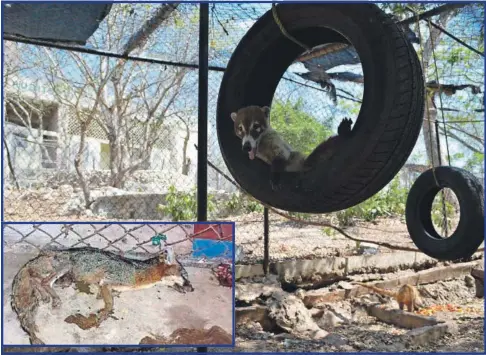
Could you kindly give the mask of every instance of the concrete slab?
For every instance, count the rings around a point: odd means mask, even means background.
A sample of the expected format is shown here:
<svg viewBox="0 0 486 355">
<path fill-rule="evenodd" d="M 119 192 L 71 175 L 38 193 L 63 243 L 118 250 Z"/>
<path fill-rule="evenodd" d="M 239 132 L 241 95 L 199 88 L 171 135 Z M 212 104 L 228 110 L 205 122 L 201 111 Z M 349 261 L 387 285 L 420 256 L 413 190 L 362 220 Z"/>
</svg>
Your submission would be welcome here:
<svg viewBox="0 0 486 355">
<path fill-rule="evenodd" d="M 420 271 L 411 275 L 403 276 L 387 280 L 367 283 L 370 285 L 385 289 L 395 288 L 405 284 L 420 285 L 435 282 L 442 280 L 450 280 L 468 274 L 478 265 L 483 263 L 483 260 L 454 264 L 446 266 L 442 266 Z M 303 301 L 308 308 L 316 307 L 320 304 L 330 302 L 334 302 L 359 296 L 373 292 L 368 289 L 360 286 L 356 286 L 351 289 L 340 289 L 332 291 L 325 289 L 312 290 L 306 292 Z"/>
<path fill-rule="evenodd" d="M 114 316 L 101 324 L 99 328 L 82 330 L 75 325 L 63 322 L 67 316 L 79 312 L 86 315 L 102 307 L 103 303 L 92 295 L 77 292 L 72 286 L 64 289 L 57 287 L 56 289 L 62 301 L 61 308 L 53 310 L 49 305 L 41 305 L 38 310 L 36 321 L 39 328 L 39 337 L 48 345 L 58 344 L 85 345 L 116 344 L 137 345 L 143 337 L 153 334 L 168 336 L 175 330 L 182 327 L 209 328 L 214 325 L 220 326 L 226 331 L 233 335 L 233 323 L 232 292 L 231 288 L 219 286 L 209 269 L 191 267 L 187 267 L 188 276 L 195 289 L 193 293 L 181 294 L 162 285 L 143 290 L 125 292 L 114 300 Z M 4 311 L 4 344 L 9 345 L 29 344 L 29 339 L 21 328 L 16 314 L 10 306 L 11 285 L 13 278 L 22 265 L 37 254 L 31 251 L 20 252 L 18 248 L 15 253 L 7 251 L 4 255 L 4 297 L 3 301 Z"/>
</svg>

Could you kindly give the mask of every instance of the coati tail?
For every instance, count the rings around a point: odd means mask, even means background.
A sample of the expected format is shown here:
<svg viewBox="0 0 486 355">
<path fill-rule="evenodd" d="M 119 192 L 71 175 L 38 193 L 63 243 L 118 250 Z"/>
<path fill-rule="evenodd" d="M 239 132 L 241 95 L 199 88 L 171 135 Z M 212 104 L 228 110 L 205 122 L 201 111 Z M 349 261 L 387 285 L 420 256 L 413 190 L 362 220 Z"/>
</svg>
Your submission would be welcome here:
<svg viewBox="0 0 486 355">
<path fill-rule="evenodd" d="M 375 292 L 381 295 L 396 298 L 397 296 L 397 292 L 383 289 L 370 285 L 369 285 L 362 283 L 356 282 L 357 285 L 370 289 Z"/>
<path fill-rule="evenodd" d="M 353 122 L 350 118 L 344 118 L 338 127 L 338 135 L 332 136 L 317 146 L 309 155 L 305 160 L 304 165 L 304 171 L 308 170 L 316 166 L 321 162 L 328 159 L 333 156 L 337 154 L 338 150 L 342 147 L 341 144 L 347 140 L 351 136 L 352 132 L 351 126 Z"/>
<path fill-rule="evenodd" d="M 316 166 L 322 161 L 328 159 L 335 154 L 339 144 L 343 139 L 339 136 L 333 136 L 328 139 L 317 146 L 307 157 L 304 162 L 304 171 Z"/>
</svg>

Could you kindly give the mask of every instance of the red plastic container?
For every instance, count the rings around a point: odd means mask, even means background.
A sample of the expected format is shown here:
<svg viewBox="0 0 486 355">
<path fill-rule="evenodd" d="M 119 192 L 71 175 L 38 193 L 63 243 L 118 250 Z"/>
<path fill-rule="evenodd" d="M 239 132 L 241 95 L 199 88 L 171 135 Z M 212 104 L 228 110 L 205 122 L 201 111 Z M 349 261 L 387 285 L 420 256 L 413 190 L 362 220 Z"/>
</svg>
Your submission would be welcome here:
<svg viewBox="0 0 486 355">
<path fill-rule="evenodd" d="M 233 224 L 195 224 L 194 229 L 195 239 L 206 239 L 228 241 L 233 241 Z M 202 232 L 201 235 L 197 233 Z"/>
</svg>

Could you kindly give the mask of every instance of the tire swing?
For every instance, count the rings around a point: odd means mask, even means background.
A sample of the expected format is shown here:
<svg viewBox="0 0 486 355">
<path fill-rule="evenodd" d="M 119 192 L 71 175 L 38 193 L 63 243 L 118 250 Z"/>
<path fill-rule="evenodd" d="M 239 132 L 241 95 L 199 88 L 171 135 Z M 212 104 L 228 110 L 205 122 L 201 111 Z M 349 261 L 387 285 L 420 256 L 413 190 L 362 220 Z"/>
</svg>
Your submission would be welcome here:
<svg viewBox="0 0 486 355">
<path fill-rule="evenodd" d="M 407 229 L 415 245 L 425 254 L 435 259 L 452 261 L 471 257 L 478 249 L 484 239 L 484 190 L 483 186 L 477 177 L 466 170 L 451 166 L 448 143 L 447 130 L 445 124 L 444 110 L 440 110 L 444 127 L 447 155 L 449 166 L 442 166 L 440 138 L 437 119 L 435 119 L 435 126 L 438 162 L 439 166 L 434 167 L 434 155 L 430 144 L 432 163 L 432 168 L 422 173 L 413 184 L 409 192 L 407 199 L 405 212 Z M 442 237 L 437 231 L 433 224 L 432 217 L 432 209 L 435 196 L 445 188 L 451 189 L 457 197 L 459 204 L 460 217 L 457 227 L 451 235 L 447 236 L 447 215 L 444 194 L 442 198 L 442 204 L 444 218 L 446 222 L 446 236 Z M 432 131 L 432 122 L 429 112 L 429 99 L 427 99 L 427 116 L 429 135 Z M 432 55 L 434 62 L 437 67 L 434 45 L 432 41 Z M 442 94 L 439 90 L 440 107 L 442 108 Z M 435 72 L 437 82 L 440 82 L 437 70 Z M 431 26 L 429 21 L 429 31 Z M 418 25 L 420 38 L 420 28 Z M 430 140 L 432 144 L 432 134 Z"/>
<path fill-rule="evenodd" d="M 373 196 L 392 180 L 407 160 L 418 138 L 423 119 L 424 101 L 424 81 L 417 54 L 401 29 L 381 10 L 374 4 L 279 4 L 276 8 L 279 26 L 275 21 L 271 10 L 266 13 L 253 25 L 240 42 L 231 57 L 221 83 L 217 106 L 217 134 L 223 158 L 231 174 L 241 188 L 258 200 L 272 207 L 292 212 L 313 213 L 326 213 L 349 208 Z M 269 166 L 258 159 L 250 160 L 241 149 L 241 141 L 235 136 L 231 113 L 245 106 L 253 105 L 270 106 L 278 84 L 286 70 L 303 51 L 298 41 L 311 48 L 326 43 L 341 43 L 353 45 L 360 58 L 365 81 L 362 105 L 351 135 L 345 146 L 329 159 L 305 174 L 300 185 L 284 180 L 280 191 L 271 190 Z M 283 32 L 295 38 L 298 42 L 291 41 Z"/>
<path fill-rule="evenodd" d="M 479 180 L 471 173 L 463 169 L 446 166 L 441 166 L 426 171 L 419 176 L 412 186 L 406 202 L 406 222 L 409 233 L 415 245 L 425 254 L 439 260 L 453 260 L 468 258 L 474 254 L 484 240 L 484 190 Z M 460 208 L 460 219 L 456 229 L 449 237 L 443 238 L 436 230 L 433 224 L 431 215 L 433 200 L 442 188 L 449 188 L 456 194 Z"/>
</svg>

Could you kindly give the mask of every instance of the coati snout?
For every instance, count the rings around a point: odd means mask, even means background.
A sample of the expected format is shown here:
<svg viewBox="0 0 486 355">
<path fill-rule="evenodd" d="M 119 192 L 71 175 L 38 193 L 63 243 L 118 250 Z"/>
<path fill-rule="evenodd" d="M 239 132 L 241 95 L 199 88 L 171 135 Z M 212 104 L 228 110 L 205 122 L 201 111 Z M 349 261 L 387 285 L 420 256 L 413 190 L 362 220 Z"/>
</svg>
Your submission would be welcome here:
<svg viewBox="0 0 486 355">
<path fill-rule="evenodd" d="M 248 152 L 250 152 L 252 149 L 252 147 L 249 141 L 248 141 L 244 143 L 242 147 L 243 151 Z"/>
</svg>

